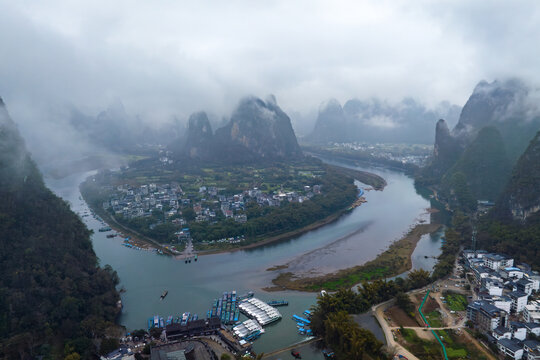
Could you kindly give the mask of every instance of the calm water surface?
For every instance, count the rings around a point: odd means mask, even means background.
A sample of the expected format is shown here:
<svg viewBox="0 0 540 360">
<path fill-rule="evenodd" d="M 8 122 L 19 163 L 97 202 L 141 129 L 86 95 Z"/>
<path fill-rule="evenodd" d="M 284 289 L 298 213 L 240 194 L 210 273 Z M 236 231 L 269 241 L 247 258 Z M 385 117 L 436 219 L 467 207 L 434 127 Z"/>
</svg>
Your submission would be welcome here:
<svg viewBox="0 0 540 360">
<path fill-rule="evenodd" d="M 296 333 L 296 324 L 290 319 L 293 313 L 300 314 L 316 302 L 316 294 L 286 291 L 269 293 L 260 289 L 270 285 L 277 272 L 265 271 L 270 267 L 281 264 L 289 264 L 289 271 L 304 273 L 323 273 L 360 264 L 372 259 L 405 233 L 415 224 L 421 221 L 430 222 L 430 216 L 425 210 L 431 206 L 429 198 L 422 197 L 415 189 L 412 179 L 401 173 L 384 169 L 354 167 L 376 173 L 385 178 L 388 184 L 384 191 L 367 191 L 365 195 L 367 202 L 333 223 L 293 239 L 255 249 L 231 253 L 201 256 L 197 263 L 186 264 L 166 256 L 159 256 L 152 252 L 129 249 L 123 246 L 120 238 L 107 239 L 106 234 L 97 231 L 103 225 L 90 216 L 83 218 L 89 228 L 95 230 L 92 238 L 94 249 L 102 265 L 109 264 L 118 272 L 121 282 L 120 286 L 127 291 L 121 295 L 124 306 L 120 321 L 129 330 L 146 328 L 147 318 L 157 313 L 163 316 L 180 314 L 187 311 L 204 317 L 213 300 L 225 291 L 235 290 L 240 294 L 252 290 L 262 300 L 283 299 L 289 300 L 289 307 L 279 307 L 284 319 L 266 328 L 266 333 L 253 345 L 256 352 L 266 352 L 302 341 L 304 337 Z M 48 186 L 60 196 L 69 202 L 74 211 L 81 214 L 90 210 L 81 198 L 78 186 L 90 173 L 74 175 L 60 180 L 46 179 Z M 413 267 L 431 270 L 440 251 L 440 234 L 422 236 L 413 255 Z M 366 316 L 362 323 L 380 338 L 382 334 L 372 318 Z M 305 358 L 322 359 L 319 351 L 315 349 Z M 166 288 L 168 295 L 162 302 L 159 297 Z"/>
</svg>

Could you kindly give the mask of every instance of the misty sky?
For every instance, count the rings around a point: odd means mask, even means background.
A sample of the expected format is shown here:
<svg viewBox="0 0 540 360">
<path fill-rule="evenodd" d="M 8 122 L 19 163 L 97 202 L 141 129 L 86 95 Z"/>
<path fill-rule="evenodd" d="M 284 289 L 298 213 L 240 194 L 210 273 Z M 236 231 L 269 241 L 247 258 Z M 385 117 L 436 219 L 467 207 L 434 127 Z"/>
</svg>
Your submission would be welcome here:
<svg viewBox="0 0 540 360">
<path fill-rule="evenodd" d="M 242 96 L 253 94 L 263 97 L 272 92 L 285 110 L 306 113 L 328 98 L 334 97 L 343 102 L 352 97 L 364 98 L 374 96 L 396 102 L 405 96 L 412 96 L 428 104 L 448 100 L 462 106 L 478 81 L 517 75 L 538 85 L 540 74 L 540 3 L 536 1 L 357 1 L 237 1 L 117 1 L 103 0 L 81 1 L 56 1 L 0 0 L 0 91 L 16 120 L 23 122 L 47 112 L 54 115 L 60 105 L 71 104 L 91 113 L 96 113 L 119 98 L 130 112 L 158 119 L 175 114 L 185 118 L 192 111 L 204 109 L 219 114 L 228 114 Z"/>
</svg>

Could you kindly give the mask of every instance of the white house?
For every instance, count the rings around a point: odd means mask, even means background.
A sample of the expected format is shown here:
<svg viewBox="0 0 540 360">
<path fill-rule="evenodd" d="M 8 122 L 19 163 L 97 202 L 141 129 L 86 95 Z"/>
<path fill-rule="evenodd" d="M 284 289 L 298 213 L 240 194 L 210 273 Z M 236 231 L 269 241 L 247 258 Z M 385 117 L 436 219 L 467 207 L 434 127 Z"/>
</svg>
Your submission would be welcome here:
<svg viewBox="0 0 540 360">
<path fill-rule="evenodd" d="M 488 254 L 484 256 L 484 261 L 485 259 L 486 266 L 494 270 L 497 270 L 502 267 L 512 267 L 514 263 L 514 260 L 505 256 L 498 254 Z"/>
<path fill-rule="evenodd" d="M 499 340 L 503 338 L 510 339 L 512 338 L 512 331 L 511 329 L 500 326 L 499 326 L 492 331 L 492 335 L 495 339 Z"/>
<path fill-rule="evenodd" d="M 523 315 L 524 319 L 526 322 L 535 323 L 540 323 L 540 302 L 538 301 L 531 301 L 530 303 L 526 305 L 523 311 Z"/>
<path fill-rule="evenodd" d="M 495 297 L 492 299 L 493 303 L 496 307 L 505 311 L 510 314 L 511 310 L 512 300 L 507 296 L 502 296 L 500 297 Z"/>
<path fill-rule="evenodd" d="M 527 304 L 528 294 L 525 293 L 520 291 L 514 291 L 508 294 L 508 295 L 512 300 L 512 310 L 516 313 L 522 312 Z"/>
<path fill-rule="evenodd" d="M 540 323 L 524 323 L 524 324 L 527 329 L 527 334 L 532 334 L 536 336 L 540 336 Z"/>
<path fill-rule="evenodd" d="M 497 346 L 502 353 L 512 358 L 512 359 L 519 360 L 523 358 L 524 351 L 518 340 L 513 339 L 509 339 L 503 338 L 497 341 Z"/>
<path fill-rule="evenodd" d="M 527 335 L 527 329 L 525 325 L 519 322 L 511 322 L 510 326 L 512 330 L 512 337 L 514 338 L 522 341 L 526 339 Z"/>
<path fill-rule="evenodd" d="M 529 295 L 531 295 L 534 289 L 533 288 L 534 283 L 531 281 L 525 278 L 519 280 L 514 282 L 513 286 L 513 290 L 516 291 L 520 291 L 525 293 Z"/>
</svg>

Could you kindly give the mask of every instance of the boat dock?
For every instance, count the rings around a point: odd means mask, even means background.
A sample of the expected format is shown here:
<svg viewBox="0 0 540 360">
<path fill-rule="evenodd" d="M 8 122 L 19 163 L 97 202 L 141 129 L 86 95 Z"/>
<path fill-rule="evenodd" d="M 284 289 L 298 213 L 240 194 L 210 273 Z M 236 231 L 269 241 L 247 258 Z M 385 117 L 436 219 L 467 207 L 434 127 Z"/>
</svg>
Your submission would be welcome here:
<svg viewBox="0 0 540 360">
<path fill-rule="evenodd" d="M 259 299 L 252 297 L 254 298 L 247 299 L 241 302 L 239 306 L 240 310 L 249 317 L 257 320 L 259 324 L 263 326 L 279 320 L 283 317 L 278 310 L 264 302 Z"/>
<path fill-rule="evenodd" d="M 238 300 L 236 292 L 234 290 L 230 292 L 224 292 L 222 297 L 215 299 L 211 310 L 208 311 L 207 316 L 209 313 L 210 317 L 216 316 L 221 319 L 222 323 L 227 325 L 234 324 L 239 321 L 239 316 L 240 310 L 238 306 Z"/>
</svg>

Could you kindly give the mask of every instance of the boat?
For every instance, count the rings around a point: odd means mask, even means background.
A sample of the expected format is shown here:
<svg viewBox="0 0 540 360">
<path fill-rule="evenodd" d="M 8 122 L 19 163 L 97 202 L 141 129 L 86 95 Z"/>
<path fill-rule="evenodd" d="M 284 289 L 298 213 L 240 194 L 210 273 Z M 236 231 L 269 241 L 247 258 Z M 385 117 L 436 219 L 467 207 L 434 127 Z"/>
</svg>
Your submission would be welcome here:
<svg viewBox="0 0 540 360">
<path fill-rule="evenodd" d="M 166 322 L 166 325 L 171 325 L 173 321 L 173 316 L 171 315 L 169 315 Z"/>
<path fill-rule="evenodd" d="M 106 237 L 108 238 L 112 238 L 116 237 L 116 234 L 107 234 Z"/>
<path fill-rule="evenodd" d="M 291 349 L 291 354 L 294 358 L 299 359 L 301 359 L 302 358 L 299 352 L 293 349 L 292 351 Z"/>
<path fill-rule="evenodd" d="M 268 304 L 268 305 L 276 307 L 281 306 L 288 306 L 288 301 L 284 300 L 272 300 L 266 303 Z"/>
<path fill-rule="evenodd" d="M 164 319 L 161 317 L 159 317 L 159 326 L 160 328 L 164 328 Z"/>
<path fill-rule="evenodd" d="M 160 300 L 162 300 L 167 296 L 168 292 L 169 291 L 165 290 L 160 297 Z"/>
<path fill-rule="evenodd" d="M 153 318 L 153 327 L 155 327 L 155 328 L 159 327 L 159 316 L 157 315 L 156 314 Z"/>
<path fill-rule="evenodd" d="M 198 320 L 198 314 L 194 314 L 192 318 L 192 321 L 194 321 Z"/>
<path fill-rule="evenodd" d="M 310 320 L 303 318 L 294 314 L 292 317 L 292 319 L 298 323 L 310 324 L 311 322 Z"/>
<path fill-rule="evenodd" d="M 99 230 L 97 231 L 102 232 L 107 232 L 113 230 L 110 227 L 106 226 L 99 228 Z"/>
<path fill-rule="evenodd" d="M 187 325 L 187 324 L 190 314 L 189 312 L 185 312 L 184 314 L 183 312 L 182 318 L 181 325 Z"/>
<path fill-rule="evenodd" d="M 334 359 L 335 357 L 335 353 L 332 351 L 330 350 L 326 350 L 326 349 L 322 351 L 323 354 L 325 358 L 330 359 Z"/>
</svg>

